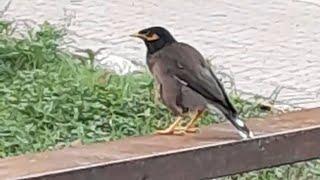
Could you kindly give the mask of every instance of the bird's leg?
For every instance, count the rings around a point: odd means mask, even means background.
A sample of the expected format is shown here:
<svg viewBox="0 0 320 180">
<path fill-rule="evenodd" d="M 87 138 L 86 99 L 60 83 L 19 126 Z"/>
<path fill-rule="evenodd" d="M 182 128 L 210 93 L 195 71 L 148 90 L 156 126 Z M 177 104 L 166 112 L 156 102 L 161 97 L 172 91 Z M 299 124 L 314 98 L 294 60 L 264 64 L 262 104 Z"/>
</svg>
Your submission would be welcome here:
<svg viewBox="0 0 320 180">
<path fill-rule="evenodd" d="M 155 83 L 154 86 L 155 86 L 154 95 L 154 100 L 156 104 L 160 104 L 160 100 L 161 102 L 160 97 L 161 85 L 157 83 Z"/>
<path fill-rule="evenodd" d="M 182 120 L 182 117 L 178 116 L 180 117 L 177 117 L 175 121 L 167 128 L 163 130 L 160 130 L 156 131 L 156 134 L 167 135 L 183 135 L 184 133 L 185 132 L 177 129 L 175 128 L 180 125 L 180 121 Z"/>
<path fill-rule="evenodd" d="M 179 130 L 181 130 L 188 133 L 195 133 L 199 131 L 199 127 L 198 129 L 195 125 L 200 119 L 200 118 L 203 113 L 203 111 L 196 111 L 198 112 L 194 114 L 192 118 L 185 127 L 179 127 Z"/>
</svg>

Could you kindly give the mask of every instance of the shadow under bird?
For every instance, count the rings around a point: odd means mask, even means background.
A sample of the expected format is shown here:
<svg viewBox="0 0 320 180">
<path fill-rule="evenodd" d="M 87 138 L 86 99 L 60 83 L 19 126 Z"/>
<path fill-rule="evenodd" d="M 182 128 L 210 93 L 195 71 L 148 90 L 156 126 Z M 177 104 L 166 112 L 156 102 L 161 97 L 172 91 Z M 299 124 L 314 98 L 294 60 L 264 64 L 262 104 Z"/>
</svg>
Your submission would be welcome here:
<svg viewBox="0 0 320 180">
<path fill-rule="evenodd" d="M 149 69 L 155 78 L 159 92 L 162 101 L 177 119 L 166 129 L 157 131 L 158 134 L 176 134 L 193 133 L 197 132 L 196 123 L 201 117 L 204 111 L 208 110 L 209 113 L 217 112 L 221 114 L 235 126 L 242 138 L 252 138 L 253 134 L 239 117 L 235 108 L 230 101 L 222 85 L 205 60 L 198 50 L 187 44 L 176 41 L 169 31 L 162 27 L 151 27 L 142 30 L 130 36 L 139 38 L 143 40 L 147 48 L 147 64 Z M 186 115 L 191 115 L 191 119 L 185 126 L 181 126 L 181 122 Z"/>
</svg>

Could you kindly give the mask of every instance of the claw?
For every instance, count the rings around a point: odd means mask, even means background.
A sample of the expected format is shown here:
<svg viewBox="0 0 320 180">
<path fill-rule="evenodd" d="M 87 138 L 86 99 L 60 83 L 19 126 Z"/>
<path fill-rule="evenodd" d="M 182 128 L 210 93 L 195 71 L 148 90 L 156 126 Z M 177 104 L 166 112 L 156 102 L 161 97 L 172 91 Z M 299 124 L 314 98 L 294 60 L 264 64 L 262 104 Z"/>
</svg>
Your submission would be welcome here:
<svg viewBox="0 0 320 180">
<path fill-rule="evenodd" d="M 200 129 L 196 127 L 188 127 L 190 128 L 186 127 L 179 127 L 175 128 L 175 130 L 182 131 L 186 133 L 196 133 L 200 131 Z"/>
<path fill-rule="evenodd" d="M 180 130 L 172 129 L 174 130 L 168 129 L 164 129 L 166 130 L 160 130 L 156 131 L 156 134 L 161 135 L 185 135 L 185 132 Z"/>
<path fill-rule="evenodd" d="M 202 116 L 203 111 L 197 111 L 199 112 L 195 113 L 193 117 L 192 117 L 190 122 L 185 126 L 184 127 L 180 126 L 175 127 L 176 130 L 178 130 L 182 131 L 186 133 L 196 133 L 200 131 L 199 128 L 196 127 L 196 122 L 199 121 L 201 114 Z"/>
<path fill-rule="evenodd" d="M 182 118 L 180 117 L 178 117 L 175 121 L 174 123 L 173 123 L 167 128 L 163 130 L 160 130 L 156 131 L 156 134 L 163 135 L 184 135 L 185 133 L 185 132 L 175 128 L 180 128 L 180 122 Z"/>
</svg>

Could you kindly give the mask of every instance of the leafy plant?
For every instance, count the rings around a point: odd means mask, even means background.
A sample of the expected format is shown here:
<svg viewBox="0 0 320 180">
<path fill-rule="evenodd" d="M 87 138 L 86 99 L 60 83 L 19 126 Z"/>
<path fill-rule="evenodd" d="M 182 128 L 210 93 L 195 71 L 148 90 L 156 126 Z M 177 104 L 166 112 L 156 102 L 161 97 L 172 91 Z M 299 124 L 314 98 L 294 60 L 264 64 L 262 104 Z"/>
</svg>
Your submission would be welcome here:
<svg viewBox="0 0 320 180">
<path fill-rule="evenodd" d="M 148 73 L 131 74 L 122 76 L 106 72 L 100 69 L 92 69 L 90 63 L 86 64 L 76 56 L 70 53 L 59 50 L 59 44 L 63 35 L 63 30 L 58 30 L 46 22 L 38 28 L 29 30 L 24 38 L 16 38 L 6 32 L 10 30 L 10 24 L 3 23 L 0 40 L 0 156 L 4 157 L 29 152 L 40 151 L 65 146 L 76 140 L 80 140 L 85 143 L 117 139 L 125 137 L 152 133 L 155 129 L 162 128 L 168 125 L 172 117 L 165 107 L 154 100 L 153 80 Z M 259 105 L 243 101 L 239 96 L 234 96 L 233 100 L 244 116 L 260 115 Z M 207 116 L 203 119 L 202 124 L 208 124 L 213 123 L 215 118 L 211 116 Z"/>
<path fill-rule="evenodd" d="M 153 84 L 153 80 L 148 73 L 138 73 L 121 76 L 98 69 L 93 69 L 90 62 L 92 58 L 84 58 L 58 49 L 65 32 L 47 23 L 29 30 L 22 39 L 15 37 L 10 23 L 0 21 L 0 157 L 6 157 L 31 152 L 35 152 L 64 147 L 79 141 L 86 143 L 114 140 L 130 136 L 149 134 L 160 128 L 168 126 L 171 121 L 171 115 L 163 105 L 155 102 Z M 233 179 L 244 178 L 263 179 L 294 176 L 309 177 L 310 173 L 314 177 L 319 175 L 319 162 L 315 161 L 302 165 L 287 166 L 280 168 L 270 169 L 229 177 Z M 231 92 L 231 99 L 243 117 L 263 116 L 266 112 L 262 111 L 257 101 L 249 102 L 244 100 L 234 92 Z M 204 125 L 212 124 L 218 120 L 216 116 L 206 115 L 199 124 Z"/>
</svg>

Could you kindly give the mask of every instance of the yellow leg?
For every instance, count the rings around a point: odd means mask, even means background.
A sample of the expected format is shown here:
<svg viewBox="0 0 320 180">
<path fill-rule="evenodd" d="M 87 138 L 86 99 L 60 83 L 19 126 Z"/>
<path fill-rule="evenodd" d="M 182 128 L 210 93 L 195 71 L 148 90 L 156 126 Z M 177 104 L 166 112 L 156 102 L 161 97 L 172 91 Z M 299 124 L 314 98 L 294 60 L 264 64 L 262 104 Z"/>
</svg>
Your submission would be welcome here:
<svg viewBox="0 0 320 180">
<path fill-rule="evenodd" d="M 160 99 L 160 87 L 161 89 L 160 84 L 156 83 L 155 86 L 154 96 L 154 100 L 156 104 L 160 104 L 161 100 Z"/>
<path fill-rule="evenodd" d="M 193 115 L 192 119 L 190 120 L 186 126 L 181 128 L 182 127 L 178 127 L 178 129 L 188 133 L 195 133 L 199 131 L 199 128 L 198 128 L 194 125 L 199 121 L 201 116 L 203 113 L 203 111 L 197 111 L 197 113 Z"/>
<path fill-rule="evenodd" d="M 184 133 L 184 131 L 178 130 L 177 127 L 179 126 L 182 119 L 182 117 L 177 117 L 175 121 L 167 128 L 163 130 L 160 130 L 156 131 L 156 134 L 167 135 L 183 135 Z"/>
</svg>

